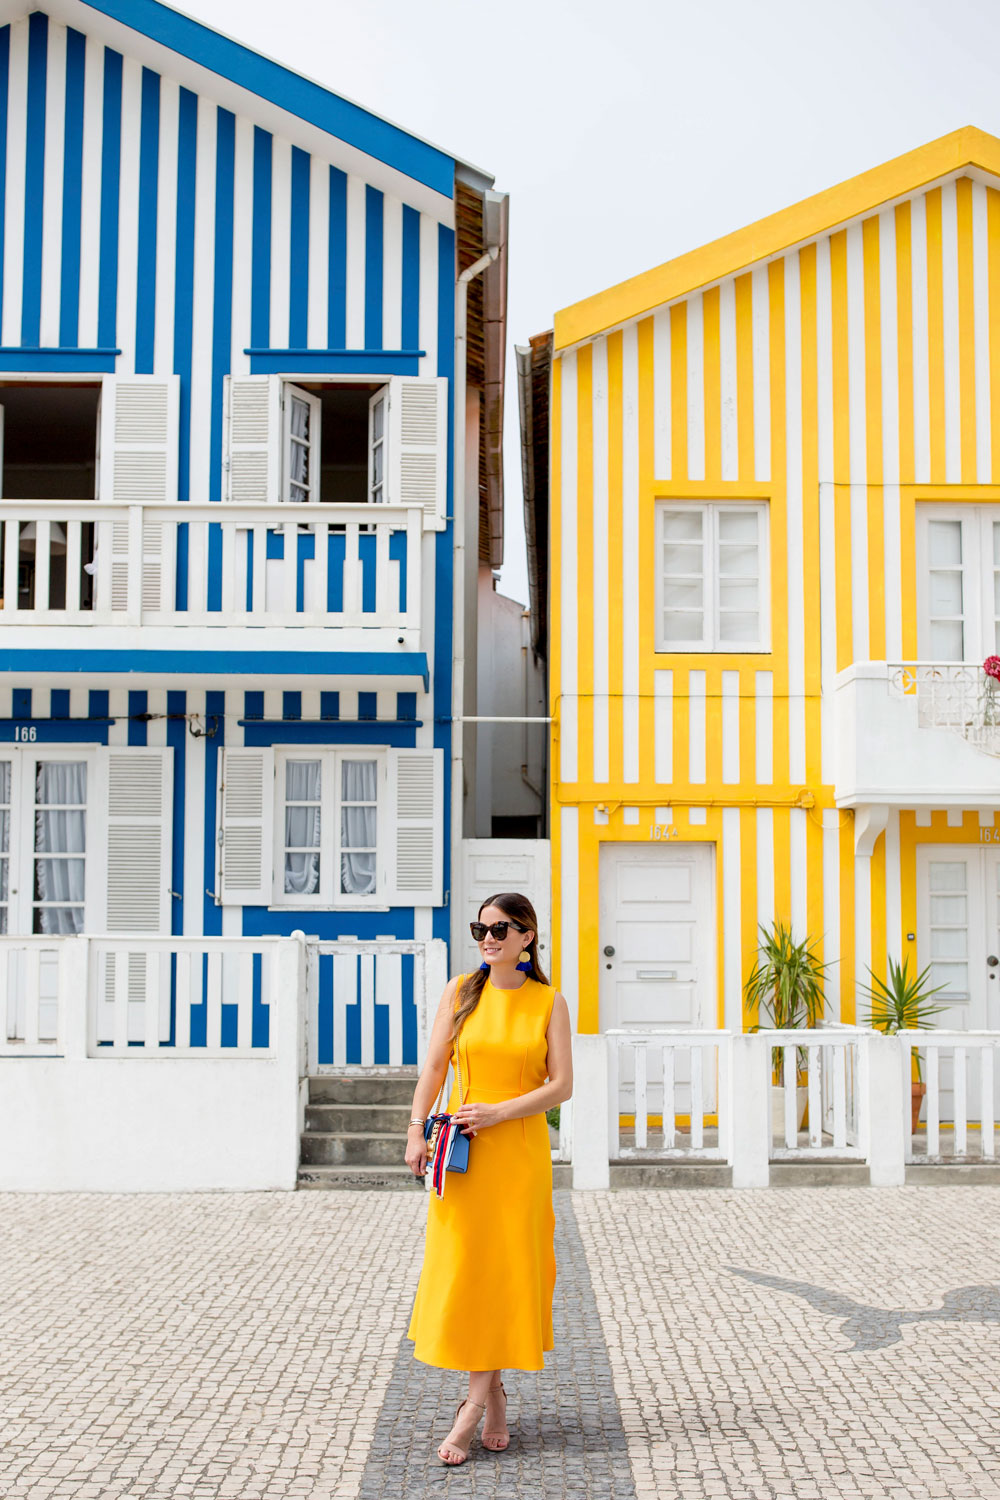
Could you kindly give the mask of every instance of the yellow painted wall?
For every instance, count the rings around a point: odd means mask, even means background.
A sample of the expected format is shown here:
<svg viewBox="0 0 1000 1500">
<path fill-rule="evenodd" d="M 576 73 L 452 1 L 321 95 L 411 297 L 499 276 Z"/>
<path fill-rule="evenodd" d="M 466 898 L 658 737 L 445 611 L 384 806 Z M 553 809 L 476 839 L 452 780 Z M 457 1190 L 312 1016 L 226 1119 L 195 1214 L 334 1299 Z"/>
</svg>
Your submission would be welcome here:
<svg viewBox="0 0 1000 1500">
<path fill-rule="evenodd" d="M 1000 325 L 1000 183 L 978 172 L 929 183 L 930 169 L 899 202 L 855 210 L 850 222 L 556 351 L 552 396 L 552 637 L 554 949 L 557 978 L 578 999 L 581 1030 L 598 1026 L 598 859 L 602 841 L 648 841 L 668 816 L 670 837 L 716 844 L 719 1024 L 743 1021 L 742 986 L 755 955 L 758 924 L 779 916 L 819 940 L 821 955 L 836 961 L 829 988 L 834 1014 L 855 1018 L 855 981 L 885 970 L 886 952 L 903 953 L 915 922 L 915 847 L 923 838 L 979 840 L 979 819 L 971 814 L 960 829 L 917 828 L 912 812 L 893 813 L 870 862 L 855 859 L 853 814 L 834 807 L 828 694 L 836 673 L 855 660 L 915 660 L 915 513 L 922 499 L 1000 500 Z M 766 500 L 770 511 L 770 651 L 750 654 L 661 653 L 655 649 L 655 508 L 658 502 L 695 498 Z M 586 326 L 581 304 L 562 328 L 576 334 Z M 717 247 L 708 247 L 706 272 L 719 276 Z M 697 764 L 704 716 L 705 776 Z M 689 286 L 697 277 L 697 263 L 684 258 Z M 739 703 L 729 718 L 722 703 L 734 693 Z"/>
</svg>

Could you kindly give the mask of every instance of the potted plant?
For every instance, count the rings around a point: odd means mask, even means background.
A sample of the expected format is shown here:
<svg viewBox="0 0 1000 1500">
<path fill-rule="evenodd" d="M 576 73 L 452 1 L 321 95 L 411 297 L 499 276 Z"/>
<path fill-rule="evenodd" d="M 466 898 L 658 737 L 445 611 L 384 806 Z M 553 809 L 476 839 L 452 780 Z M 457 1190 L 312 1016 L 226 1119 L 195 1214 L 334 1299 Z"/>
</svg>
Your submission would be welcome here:
<svg viewBox="0 0 1000 1500">
<path fill-rule="evenodd" d="M 911 979 L 908 968 L 908 956 L 900 964 L 890 956 L 887 962 L 888 979 L 883 980 L 869 969 L 872 984 L 860 988 L 871 1004 L 867 1021 L 870 1026 L 888 1035 L 911 1029 L 929 1029 L 934 1025 L 932 1017 L 946 1010 L 947 1006 L 931 1003 L 931 998 L 947 986 L 930 987 L 927 982 L 930 965 Z M 915 1076 L 911 1082 L 911 1130 L 916 1131 L 926 1087 L 922 1080 L 921 1060 L 918 1051 L 913 1051 L 913 1065 Z"/>
<path fill-rule="evenodd" d="M 777 918 L 769 928 L 759 925 L 760 941 L 756 963 L 745 985 L 745 997 L 748 1005 L 767 1017 L 772 1028 L 780 1030 L 814 1027 L 824 1011 L 823 983 L 828 965 L 816 955 L 816 942 L 795 941 L 790 927 Z M 777 1135 L 783 1127 L 784 1105 L 781 1089 L 784 1082 L 784 1049 L 776 1046 L 772 1051 L 772 1132 Z M 797 1127 L 802 1129 L 807 1099 L 807 1090 L 797 1068 Z M 759 1021 L 749 1029 L 755 1032 L 762 1028 Z"/>
</svg>

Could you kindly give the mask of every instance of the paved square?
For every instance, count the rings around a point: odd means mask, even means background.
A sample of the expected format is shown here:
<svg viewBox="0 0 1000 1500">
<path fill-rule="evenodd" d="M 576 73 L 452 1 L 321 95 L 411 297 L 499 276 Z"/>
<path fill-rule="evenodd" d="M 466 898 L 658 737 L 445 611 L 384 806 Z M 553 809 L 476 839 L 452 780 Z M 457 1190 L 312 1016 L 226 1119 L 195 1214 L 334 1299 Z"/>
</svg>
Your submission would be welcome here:
<svg viewBox="0 0 1000 1500">
<path fill-rule="evenodd" d="M 513 1377 L 511 1450 L 451 1472 L 426 1461 L 457 1378 L 413 1368 L 404 1337 L 420 1259 L 425 1199 L 415 1193 L 0 1195 L 0 1495 L 5 1500 L 172 1500 L 176 1496 L 355 1500 L 382 1493 L 519 1496 L 631 1494 L 665 1500 L 875 1497 L 1000 1500 L 1000 1187 L 917 1187 L 894 1190 L 845 1189 L 559 1194 L 561 1277 L 556 1299 L 565 1342 L 543 1377 Z M 408 1399 L 418 1410 L 411 1428 L 403 1408 Z"/>
</svg>

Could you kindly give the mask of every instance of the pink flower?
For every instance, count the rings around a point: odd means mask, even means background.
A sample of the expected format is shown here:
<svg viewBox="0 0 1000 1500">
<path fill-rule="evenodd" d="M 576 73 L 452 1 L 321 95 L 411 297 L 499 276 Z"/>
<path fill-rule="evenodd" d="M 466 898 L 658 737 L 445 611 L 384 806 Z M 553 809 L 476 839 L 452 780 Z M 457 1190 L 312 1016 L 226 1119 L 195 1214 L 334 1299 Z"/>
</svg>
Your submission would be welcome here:
<svg viewBox="0 0 1000 1500">
<path fill-rule="evenodd" d="M 983 664 L 983 670 L 987 675 L 995 680 L 1000 681 L 1000 656 L 992 655 L 987 657 Z"/>
</svg>

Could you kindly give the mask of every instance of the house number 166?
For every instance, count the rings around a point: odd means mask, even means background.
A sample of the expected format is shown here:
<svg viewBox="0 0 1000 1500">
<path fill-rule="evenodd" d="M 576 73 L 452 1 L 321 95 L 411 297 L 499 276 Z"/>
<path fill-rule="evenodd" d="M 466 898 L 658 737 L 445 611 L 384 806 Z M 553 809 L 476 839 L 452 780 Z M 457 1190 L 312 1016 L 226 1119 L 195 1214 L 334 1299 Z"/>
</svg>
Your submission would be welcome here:
<svg viewBox="0 0 1000 1500">
<path fill-rule="evenodd" d="M 36 725 L 17 725 L 14 730 L 14 738 L 15 742 L 34 742 L 36 739 Z"/>
</svg>

